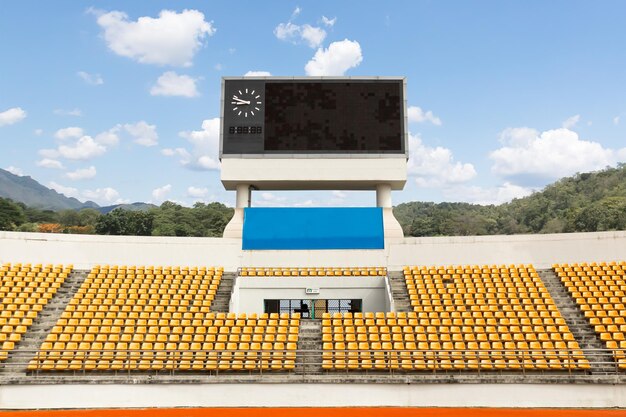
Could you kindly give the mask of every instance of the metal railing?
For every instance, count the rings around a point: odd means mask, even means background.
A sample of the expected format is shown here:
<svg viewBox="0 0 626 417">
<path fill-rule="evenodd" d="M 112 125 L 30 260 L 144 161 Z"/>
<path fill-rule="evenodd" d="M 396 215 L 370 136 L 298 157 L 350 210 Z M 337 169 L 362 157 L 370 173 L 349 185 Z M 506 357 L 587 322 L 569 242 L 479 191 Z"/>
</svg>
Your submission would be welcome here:
<svg viewBox="0 0 626 417">
<path fill-rule="evenodd" d="M 445 375 L 518 375 L 521 379 L 550 376 L 620 375 L 626 380 L 626 359 L 616 360 L 613 351 L 605 349 L 586 350 L 584 355 L 579 351 L 553 349 L 531 350 L 520 349 L 510 350 L 354 350 L 347 349 L 333 350 L 162 350 L 158 349 L 142 350 L 97 349 L 85 351 L 49 350 L 45 352 L 22 349 L 11 353 L 8 360 L 0 364 L 0 376 L 21 376 L 27 379 L 43 376 L 71 376 L 112 375 L 133 377 L 138 374 L 182 376 L 194 373 L 213 376 L 225 374 L 240 374 L 261 375 L 269 373 L 281 373 L 299 376 L 334 375 Z"/>
</svg>

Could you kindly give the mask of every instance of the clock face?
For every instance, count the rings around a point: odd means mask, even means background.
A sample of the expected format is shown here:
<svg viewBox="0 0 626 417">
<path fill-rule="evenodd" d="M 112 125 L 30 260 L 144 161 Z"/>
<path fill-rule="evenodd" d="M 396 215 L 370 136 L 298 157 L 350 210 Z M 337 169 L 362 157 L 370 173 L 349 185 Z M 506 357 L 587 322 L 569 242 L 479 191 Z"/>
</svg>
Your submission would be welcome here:
<svg viewBox="0 0 626 417">
<path fill-rule="evenodd" d="M 241 118 L 246 118 L 253 117 L 261 111 L 262 103 L 261 92 L 251 88 L 244 88 L 233 91 L 230 103 L 233 114 Z"/>
</svg>

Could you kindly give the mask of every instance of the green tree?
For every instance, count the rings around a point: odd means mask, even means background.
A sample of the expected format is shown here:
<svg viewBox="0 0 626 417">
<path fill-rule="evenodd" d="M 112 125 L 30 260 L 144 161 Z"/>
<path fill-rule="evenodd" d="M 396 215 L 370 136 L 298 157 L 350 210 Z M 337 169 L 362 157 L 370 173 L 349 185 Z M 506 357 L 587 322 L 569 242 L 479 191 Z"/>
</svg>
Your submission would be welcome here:
<svg viewBox="0 0 626 417">
<path fill-rule="evenodd" d="M 0 230 L 14 230 L 23 223 L 27 220 L 21 207 L 9 199 L 0 198 Z"/>
<path fill-rule="evenodd" d="M 148 212 L 130 211 L 118 208 L 106 214 L 98 217 L 95 228 L 97 234 L 116 235 L 129 235 L 148 236 L 152 234 L 154 215 Z"/>
</svg>

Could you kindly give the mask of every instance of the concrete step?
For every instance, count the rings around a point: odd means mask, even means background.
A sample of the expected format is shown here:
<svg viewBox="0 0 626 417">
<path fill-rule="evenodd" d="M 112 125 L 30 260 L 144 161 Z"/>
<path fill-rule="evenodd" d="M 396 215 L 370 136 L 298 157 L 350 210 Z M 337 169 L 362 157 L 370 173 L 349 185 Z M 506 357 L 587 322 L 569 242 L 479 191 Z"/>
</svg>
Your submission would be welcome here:
<svg viewBox="0 0 626 417">
<path fill-rule="evenodd" d="M 320 365 L 322 361 L 322 356 L 321 351 L 322 345 L 322 341 L 321 319 L 302 319 L 300 322 L 298 346 L 298 350 L 316 350 L 316 352 L 304 352 L 296 358 L 296 372 L 300 373 L 304 373 L 308 375 L 315 374 L 321 374 L 322 370 Z"/>
<path fill-rule="evenodd" d="M 236 273 L 232 272 L 225 272 L 222 276 L 215 298 L 211 304 L 210 310 L 214 312 L 229 312 L 230 299 L 232 292 L 235 277 Z"/>
<path fill-rule="evenodd" d="M 537 271 L 545 286 L 548 290 L 555 303 L 565 320 L 569 328 L 585 354 L 592 362 L 601 362 L 601 364 L 592 365 L 591 373 L 599 375 L 614 372 L 615 368 L 614 361 L 611 355 L 603 353 L 593 352 L 597 349 L 606 349 L 605 345 L 599 338 L 578 306 L 569 294 L 567 290 L 555 273 L 550 268 Z"/>
<path fill-rule="evenodd" d="M 412 311 L 409 298 L 405 280 L 404 275 L 402 271 L 389 271 L 388 275 L 391 291 L 391 295 L 394 301 L 395 310 L 399 312 L 405 312 Z"/>
</svg>

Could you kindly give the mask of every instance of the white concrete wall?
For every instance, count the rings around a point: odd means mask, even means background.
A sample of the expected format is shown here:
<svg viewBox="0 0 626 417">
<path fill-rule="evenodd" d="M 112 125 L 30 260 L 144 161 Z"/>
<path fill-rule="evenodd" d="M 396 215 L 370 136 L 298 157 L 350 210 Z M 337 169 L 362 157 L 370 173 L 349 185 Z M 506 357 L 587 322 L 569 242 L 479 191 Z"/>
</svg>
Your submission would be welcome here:
<svg viewBox="0 0 626 417">
<path fill-rule="evenodd" d="M 568 262 L 599 261 L 622 260 L 626 259 L 626 231 L 615 232 L 521 235 L 411 238 L 388 240 L 385 244 L 390 247 L 387 266 L 391 269 L 397 269 L 404 265 L 486 264 L 532 263 L 537 268 L 549 268 L 553 263 Z"/>
<path fill-rule="evenodd" d="M 476 407 L 607 408 L 626 407 L 626 385 L 588 384 L 307 384 L 234 383 L 228 384 L 64 384 L 38 385 L 0 385 L 0 409 L 117 408 L 154 407 Z"/>
<path fill-rule="evenodd" d="M 39 262 L 72 263 L 79 268 L 89 267 L 94 264 L 213 265 L 224 266 L 226 270 L 233 270 L 241 266 L 303 266 L 385 266 L 393 270 L 409 265 L 532 263 L 539 268 L 549 267 L 554 262 L 606 261 L 626 259 L 626 232 L 577 233 L 565 234 L 497 236 L 461 237 L 445 237 L 386 239 L 385 250 L 241 251 L 241 241 L 236 239 L 108 236 L 5 232 L 0 232 L 0 262 Z"/>
<path fill-rule="evenodd" d="M 119 236 L 75 235 L 40 233 L 0 232 L 0 262 L 29 262 L 74 264 L 75 268 L 89 268 L 95 264 L 158 265 L 206 265 L 223 266 L 229 270 L 234 270 L 240 265 L 241 241 L 237 239 Z"/>
<path fill-rule="evenodd" d="M 363 311 L 387 311 L 385 282 L 383 277 L 245 277 L 238 277 L 235 286 L 235 292 L 231 306 L 231 311 L 250 313 L 264 313 L 264 299 L 363 299 Z M 305 294 L 305 288 L 316 288 L 320 290 L 320 294 Z"/>
</svg>

